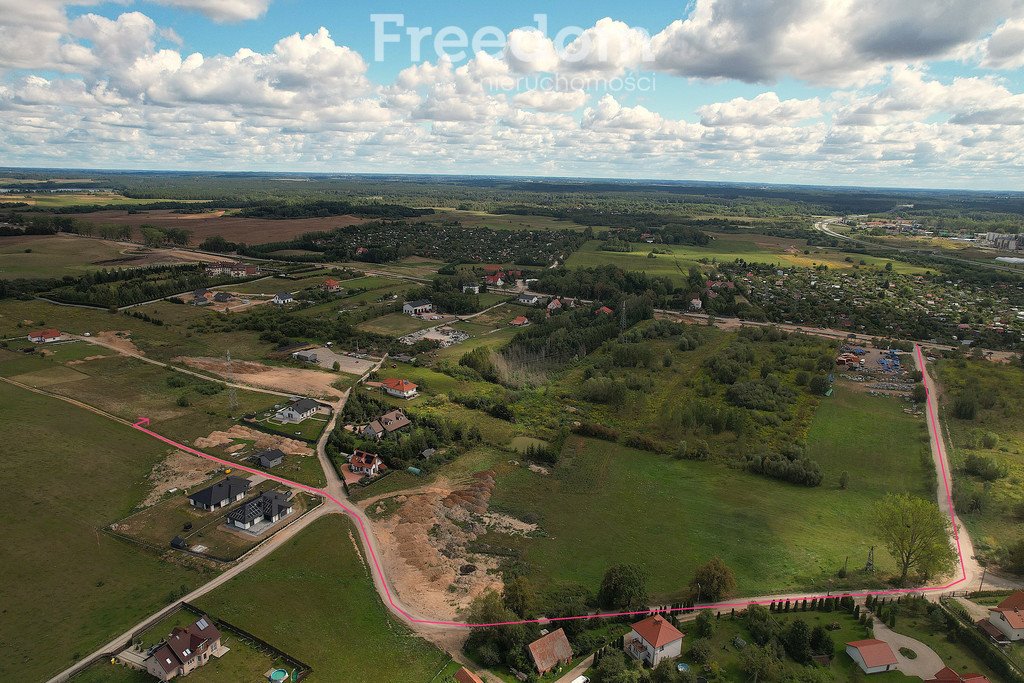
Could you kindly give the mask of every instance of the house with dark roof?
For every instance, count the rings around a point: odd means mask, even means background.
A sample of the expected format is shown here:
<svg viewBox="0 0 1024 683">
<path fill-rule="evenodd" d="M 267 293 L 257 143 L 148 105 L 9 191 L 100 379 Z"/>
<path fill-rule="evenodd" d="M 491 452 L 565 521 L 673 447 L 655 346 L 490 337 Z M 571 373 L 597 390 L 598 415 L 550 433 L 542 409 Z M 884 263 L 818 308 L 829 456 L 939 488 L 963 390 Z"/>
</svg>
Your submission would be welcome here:
<svg viewBox="0 0 1024 683">
<path fill-rule="evenodd" d="M 537 295 L 528 293 L 523 293 L 518 296 L 517 301 L 520 304 L 531 306 L 535 306 L 539 303 L 540 299 Z"/>
<path fill-rule="evenodd" d="M 303 362 L 312 363 L 318 363 L 318 354 L 312 350 L 301 350 L 292 353 L 291 355 L 292 359 Z"/>
<path fill-rule="evenodd" d="M 303 398 L 295 401 L 275 413 L 275 417 L 278 421 L 289 423 L 299 423 L 310 417 L 319 411 L 320 405 L 317 401 L 307 398 Z"/>
<path fill-rule="evenodd" d="M 213 297 L 213 301 L 217 303 L 226 303 L 231 301 L 233 297 L 230 293 L 226 292 L 216 292 Z"/>
<path fill-rule="evenodd" d="M 221 634 L 208 616 L 204 615 L 186 628 L 175 627 L 164 641 L 160 643 L 144 661 L 147 672 L 161 681 L 168 681 L 178 676 L 184 676 L 207 663 L 211 656 L 218 657 L 222 655 Z"/>
<path fill-rule="evenodd" d="M 274 305 L 281 305 L 288 304 L 294 302 L 293 296 L 288 292 L 278 292 L 271 301 Z"/>
<path fill-rule="evenodd" d="M 897 658 L 888 644 L 878 639 L 866 639 L 852 642 L 846 644 L 846 652 L 863 671 L 867 674 L 879 673 L 894 670 L 897 664 Z"/>
<path fill-rule="evenodd" d="M 624 639 L 625 651 L 634 658 L 647 663 L 652 667 L 656 667 L 662 660 L 678 658 L 681 654 L 681 648 L 684 634 L 680 631 L 661 615 L 653 615 L 632 625 L 632 630 Z"/>
<path fill-rule="evenodd" d="M 247 530 L 257 524 L 264 522 L 275 523 L 293 512 L 293 507 L 289 495 L 275 491 L 266 491 L 257 498 L 238 507 L 227 515 L 227 523 L 234 527 Z"/>
<path fill-rule="evenodd" d="M 530 658 L 539 674 L 543 675 L 555 668 L 571 661 L 573 656 L 572 650 L 563 629 L 559 628 L 555 631 L 549 633 L 534 641 L 527 646 Z"/>
<path fill-rule="evenodd" d="M 411 425 L 411 422 L 400 409 L 396 409 L 383 414 L 383 415 L 377 419 L 372 421 L 363 428 L 363 435 L 368 438 L 379 439 Z"/>
<path fill-rule="evenodd" d="M 403 313 L 410 315 L 419 315 L 425 313 L 431 312 L 433 309 L 432 303 L 428 300 L 424 299 L 408 301 L 403 304 Z"/>
<path fill-rule="evenodd" d="M 248 479 L 232 475 L 212 485 L 188 496 L 191 506 L 206 511 L 215 510 L 241 500 L 251 487 L 251 483 Z"/>
<path fill-rule="evenodd" d="M 285 455 L 283 452 L 278 449 L 269 449 L 259 453 L 254 456 L 254 460 L 263 468 L 268 469 L 278 466 L 283 462 Z"/>
</svg>

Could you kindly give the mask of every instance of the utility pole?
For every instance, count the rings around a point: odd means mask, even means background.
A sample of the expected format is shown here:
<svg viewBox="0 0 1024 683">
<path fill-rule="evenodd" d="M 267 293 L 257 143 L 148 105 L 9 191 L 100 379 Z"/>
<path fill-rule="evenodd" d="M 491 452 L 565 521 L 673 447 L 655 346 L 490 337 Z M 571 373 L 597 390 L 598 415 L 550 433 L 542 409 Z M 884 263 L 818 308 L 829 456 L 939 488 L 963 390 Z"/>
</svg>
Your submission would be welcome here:
<svg viewBox="0 0 1024 683">
<path fill-rule="evenodd" d="M 982 591 L 987 572 L 987 566 L 983 566 L 983 572 L 980 583 L 978 591 L 980 592 Z"/>
<path fill-rule="evenodd" d="M 237 392 L 234 383 L 232 368 L 232 362 L 230 350 L 226 350 L 226 369 L 225 373 L 228 381 L 227 385 L 229 405 L 229 410 L 233 418 L 238 410 L 238 403 Z"/>
</svg>

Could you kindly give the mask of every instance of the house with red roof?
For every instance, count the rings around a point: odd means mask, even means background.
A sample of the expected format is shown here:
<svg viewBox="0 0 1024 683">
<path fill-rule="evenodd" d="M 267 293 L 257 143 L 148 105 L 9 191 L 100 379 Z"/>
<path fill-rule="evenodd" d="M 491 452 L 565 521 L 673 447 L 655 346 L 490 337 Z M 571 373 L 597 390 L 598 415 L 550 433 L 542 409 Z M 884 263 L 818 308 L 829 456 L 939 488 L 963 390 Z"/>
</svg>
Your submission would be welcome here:
<svg viewBox="0 0 1024 683">
<path fill-rule="evenodd" d="M 926 683 L 990 683 L 988 678 L 982 674 L 972 673 L 959 674 L 954 670 L 949 667 L 945 667 L 937 673 L 934 678 L 928 680 Z"/>
<path fill-rule="evenodd" d="M 504 274 L 502 273 L 491 275 L 487 275 L 483 278 L 486 285 L 499 287 L 505 285 Z"/>
<path fill-rule="evenodd" d="M 516 327 L 521 327 L 529 325 L 529 319 L 525 316 L 520 315 L 515 318 L 511 320 L 509 324 Z"/>
<path fill-rule="evenodd" d="M 678 658 L 681 654 L 682 641 L 685 635 L 661 615 L 653 615 L 632 625 L 632 630 L 624 639 L 626 653 L 635 658 L 646 663 L 652 667 L 656 667 L 662 660 Z"/>
<path fill-rule="evenodd" d="M 560 665 L 570 662 L 573 656 L 572 650 L 563 629 L 559 628 L 555 631 L 549 633 L 534 641 L 527 646 L 529 655 L 539 674 L 543 675 Z"/>
<path fill-rule="evenodd" d="M 404 379 L 392 378 L 381 380 L 380 385 L 387 394 L 399 398 L 410 399 L 416 396 L 418 385 Z"/>
<path fill-rule="evenodd" d="M 384 465 L 380 456 L 356 449 L 349 458 L 349 466 L 352 472 L 372 476 L 376 476 Z"/>
<path fill-rule="evenodd" d="M 208 616 L 204 615 L 186 628 L 176 627 L 162 643 L 144 661 L 147 672 L 161 681 L 168 681 L 178 676 L 184 676 L 207 663 L 211 656 L 220 657 L 226 650 L 222 649 L 220 633 Z"/>
<path fill-rule="evenodd" d="M 336 279 L 332 278 L 328 278 L 324 280 L 323 286 L 324 290 L 329 293 L 335 293 L 341 290 L 340 282 Z"/>
<path fill-rule="evenodd" d="M 846 652 L 866 674 L 880 673 L 896 669 L 897 659 L 890 646 L 886 643 L 877 639 L 867 639 L 846 643 Z"/>
<path fill-rule="evenodd" d="M 995 607 L 990 609 L 989 623 L 994 626 L 1011 641 L 1016 641 L 1024 639 L 1024 591 L 1018 591 L 1007 597 Z"/>
<path fill-rule="evenodd" d="M 61 333 L 58 329 L 52 328 L 31 331 L 28 335 L 28 340 L 35 343 L 48 343 L 58 341 L 61 339 Z"/>
<path fill-rule="evenodd" d="M 614 313 L 613 309 L 612 309 L 607 306 L 602 306 L 595 310 L 595 315 L 604 315 L 609 316 Z"/>
<path fill-rule="evenodd" d="M 482 679 L 477 675 L 465 667 L 461 667 L 455 674 L 454 679 L 457 683 L 483 683 Z"/>
</svg>

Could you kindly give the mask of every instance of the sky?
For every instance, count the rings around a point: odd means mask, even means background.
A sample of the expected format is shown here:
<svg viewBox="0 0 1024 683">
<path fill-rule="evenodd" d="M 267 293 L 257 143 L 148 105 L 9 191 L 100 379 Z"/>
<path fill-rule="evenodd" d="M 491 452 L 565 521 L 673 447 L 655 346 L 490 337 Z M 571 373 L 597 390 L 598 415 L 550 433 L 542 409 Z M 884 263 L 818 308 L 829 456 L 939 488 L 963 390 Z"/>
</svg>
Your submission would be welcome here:
<svg viewBox="0 0 1024 683">
<path fill-rule="evenodd" d="M 560 176 L 1024 190 L 1024 0 L 693 0 L 689 2 L 580 0 L 370 2 L 325 0 L 0 0 L 0 166 L 245 171 L 428 173 Z"/>
</svg>

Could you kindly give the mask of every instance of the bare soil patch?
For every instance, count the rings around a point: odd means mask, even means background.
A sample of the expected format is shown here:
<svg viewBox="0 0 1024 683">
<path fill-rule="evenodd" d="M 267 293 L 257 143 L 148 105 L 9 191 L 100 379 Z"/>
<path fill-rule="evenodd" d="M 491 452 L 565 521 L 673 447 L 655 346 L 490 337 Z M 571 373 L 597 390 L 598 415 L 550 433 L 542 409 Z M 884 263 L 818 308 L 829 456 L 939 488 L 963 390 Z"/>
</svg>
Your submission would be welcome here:
<svg viewBox="0 0 1024 683">
<path fill-rule="evenodd" d="M 230 376 L 232 381 L 285 392 L 297 395 L 305 395 L 334 401 L 340 398 L 339 391 L 330 385 L 339 378 L 335 374 L 322 371 L 275 367 L 252 361 L 233 361 L 229 364 L 225 359 L 205 357 L 176 357 L 172 361 L 183 363 L 190 367 L 213 373 L 226 378 Z"/>
<path fill-rule="evenodd" d="M 98 341 L 103 345 L 123 353 L 132 354 L 141 356 L 146 355 L 130 340 L 131 331 L 101 331 L 93 334 L 93 339 Z"/>
<path fill-rule="evenodd" d="M 403 601 L 426 613 L 453 618 L 476 597 L 488 590 L 501 590 L 503 585 L 499 576 L 493 572 L 498 564 L 496 558 L 469 553 L 467 546 L 488 529 L 488 505 L 494 486 L 494 472 L 481 472 L 457 487 L 438 485 L 423 489 L 420 493 L 401 495 L 396 498 L 400 505 L 395 513 L 375 525 L 387 573 Z"/>
<path fill-rule="evenodd" d="M 213 463 L 193 455 L 175 450 L 165 460 L 155 465 L 148 477 L 154 487 L 142 504 L 143 507 L 148 507 L 159 501 L 164 494 L 173 489 L 185 489 L 201 483 L 207 480 L 216 467 Z"/>
<path fill-rule="evenodd" d="M 229 241 L 256 244 L 288 240 L 309 232 L 323 231 L 364 223 L 366 219 L 348 215 L 331 217 L 278 220 L 245 218 L 226 215 L 222 210 L 191 214 L 174 213 L 170 210 L 159 210 L 130 213 L 126 210 L 108 210 L 74 215 L 75 219 L 97 223 L 131 225 L 137 233 L 139 225 L 150 224 L 159 227 L 183 228 L 192 231 L 191 243 L 197 245 L 209 236 L 220 235 Z"/>
<path fill-rule="evenodd" d="M 281 436 L 268 434 L 242 425 L 234 425 L 225 431 L 215 431 L 205 437 L 195 438 L 194 445 L 201 449 L 226 446 L 236 439 L 253 441 L 255 449 L 262 450 L 276 448 L 289 455 L 309 456 L 313 452 L 307 443 Z M 243 446 L 239 444 L 225 449 L 230 452 L 240 450 Z"/>
</svg>

